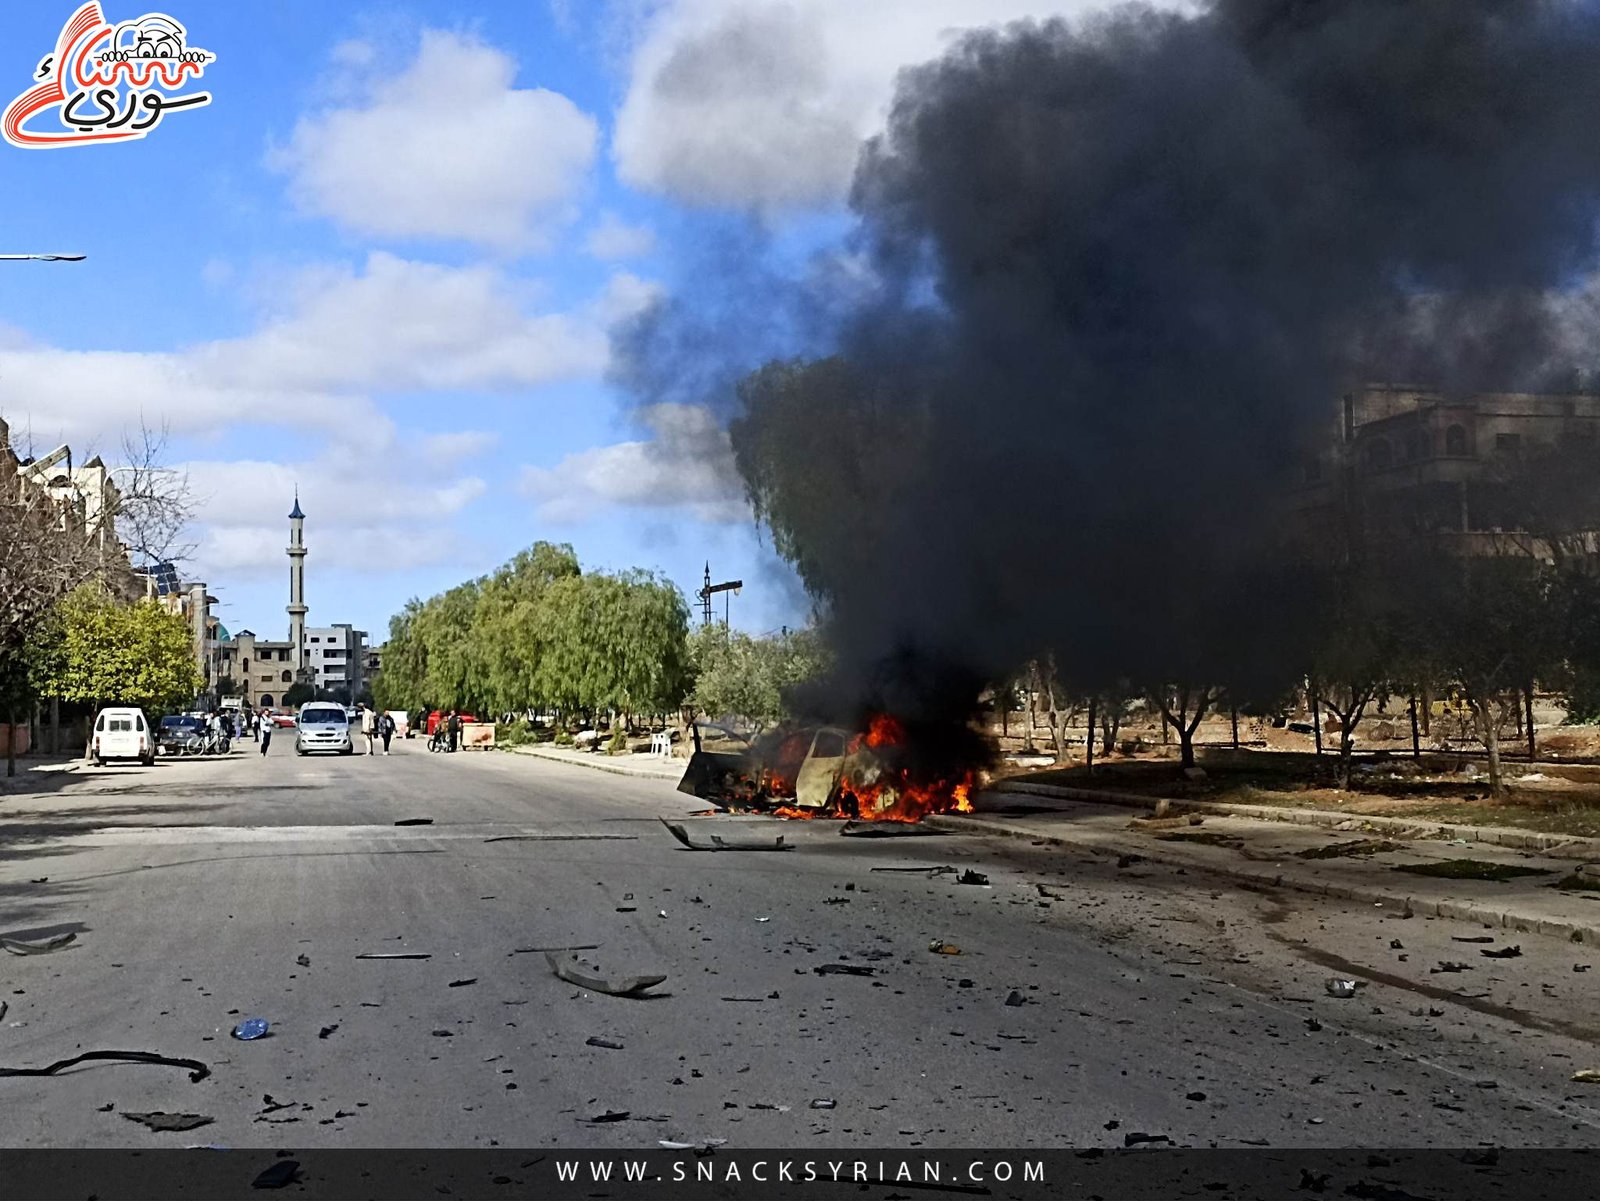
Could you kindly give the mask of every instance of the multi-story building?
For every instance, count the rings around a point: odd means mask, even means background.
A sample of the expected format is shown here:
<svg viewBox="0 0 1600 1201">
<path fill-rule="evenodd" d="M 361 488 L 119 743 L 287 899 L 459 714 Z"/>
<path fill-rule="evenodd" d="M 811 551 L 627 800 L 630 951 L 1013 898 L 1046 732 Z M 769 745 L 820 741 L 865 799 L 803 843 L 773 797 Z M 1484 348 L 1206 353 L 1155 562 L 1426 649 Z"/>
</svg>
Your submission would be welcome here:
<svg viewBox="0 0 1600 1201">
<path fill-rule="evenodd" d="M 1305 458 L 1297 508 L 1313 519 L 1340 510 L 1359 512 L 1366 531 L 1388 537 L 1447 537 L 1461 552 L 1486 553 L 1504 543 L 1500 535 L 1522 532 L 1530 476 L 1559 453 L 1577 462 L 1592 456 L 1595 471 L 1600 471 L 1600 394 L 1576 391 L 1563 394 L 1481 393 L 1457 396 L 1418 386 L 1372 385 L 1343 397 L 1337 430 Z"/>
<path fill-rule="evenodd" d="M 291 642 L 258 639 L 251 630 L 241 630 L 221 643 L 219 651 L 219 671 L 222 679 L 231 679 L 246 708 L 281 708 L 284 695 L 296 681 L 294 646 Z"/>
<path fill-rule="evenodd" d="M 348 622 L 330 626 L 306 629 L 305 661 L 316 687 L 351 702 L 365 691 L 367 680 L 367 633 L 353 628 Z"/>
</svg>

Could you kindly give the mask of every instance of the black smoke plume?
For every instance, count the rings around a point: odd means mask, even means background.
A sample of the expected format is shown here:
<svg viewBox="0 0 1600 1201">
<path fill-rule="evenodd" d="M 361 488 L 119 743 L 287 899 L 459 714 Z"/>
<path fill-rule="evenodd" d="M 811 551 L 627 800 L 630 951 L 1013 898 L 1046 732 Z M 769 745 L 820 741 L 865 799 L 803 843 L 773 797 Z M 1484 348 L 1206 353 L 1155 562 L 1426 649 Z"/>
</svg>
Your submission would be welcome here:
<svg viewBox="0 0 1600 1201">
<path fill-rule="evenodd" d="M 937 719 L 970 709 L 977 689 L 1046 650 L 1086 688 L 1117 678 L 1245 683 L 1279 672 L 1304 630 L 1294 557 L 1282 552 L 1284 517 L 1303 451 L 1334 435 L 1339 396 L 1369 381 L 1414 382 L 1455 390 L 1536 388 L 1573 357 L 1570 292 L 1595 268 L 1600 168 L 1600 19 L 1593 4 L 1523 0 L 1220 0 L 1196 16 L 1127 7 L 1078 23 L 1024 23 L 968 36 L 942 59 L 903 73 L 885 133 L 863 146 L 850 202 L 859 223 L 851 250 L 870 266 L 871 287 L 813 276 L 782 288 L 733 264 L 634 326 L 620 348 L 637 381 L 691 378 L 739 361 L 741 308 L 800 311 L 827 339 L 815 355 L 775 361 L 703 399 L 725 407 L 739 467 L 758 513 L 826 611 L 844 674 L 832 701 Z"/>
</svg>

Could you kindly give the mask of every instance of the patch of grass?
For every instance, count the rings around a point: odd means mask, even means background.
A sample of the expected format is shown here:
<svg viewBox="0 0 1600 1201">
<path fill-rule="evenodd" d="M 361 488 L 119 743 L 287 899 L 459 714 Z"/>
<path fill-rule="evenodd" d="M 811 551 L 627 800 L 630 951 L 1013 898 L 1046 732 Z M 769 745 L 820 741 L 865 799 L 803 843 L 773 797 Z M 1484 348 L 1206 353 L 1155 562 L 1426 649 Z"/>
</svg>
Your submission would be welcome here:
<svg viewBox="0 0 1600 1201">
<path fill-rule="evenodd" d="M 1480 880 L 1503 882 L 1516 878 L 1551 874 L 1546 870 L 1529 868 L 1510 864 L 1468 859 L 1453 859 L 1419 864 L 1397 865 L 1393 870 L 1416 875 L 1442 878 Z"/>
<path fill-rule="evenodd" d="M 1316 860 L 1390 852 L 1400 849 L 1398 844 L 1384 840 L 1363 839 L 1312 848 L 1296 852 L 1298 858 L 1309 860 Z"/>
<path fill-rule="evenodd" d="M 1180 830 L 1155 835 L 1156 840 L 1195 843 L 1218 846 L 1235 846 L 1243 844 L 1241 838 L 1210 831 L 1196 831 Z"/>
<path fill-rule="evenodd" d="M 1556 882 L 1553 886 L 1559 889 L 1600 892 L 1600 880 L 1599 880 L 1575 872 Z"/>
</svg>

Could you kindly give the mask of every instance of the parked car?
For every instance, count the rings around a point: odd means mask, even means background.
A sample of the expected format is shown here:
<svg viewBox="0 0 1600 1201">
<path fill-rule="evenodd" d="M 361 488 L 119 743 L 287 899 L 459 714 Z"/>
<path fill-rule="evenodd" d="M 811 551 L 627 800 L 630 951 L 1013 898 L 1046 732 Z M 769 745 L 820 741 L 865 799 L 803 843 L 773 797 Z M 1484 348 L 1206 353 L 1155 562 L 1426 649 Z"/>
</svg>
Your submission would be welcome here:
<svg viewBox="0 0 1600 1201">
<path fill-rule="evenodd" d="M 103 766 L 106 761 L 114 759 L 136 760 L 147 766 L 154 765 L 155 745 L 153 733 L 142 711 L 137 708 L 118 707 L 102 709 L 95 719 L 91 741 L 91 756 L 95 766 Z"/>
<path fill-rule="evenodd" d="M 293 715 L 273 712 L 270 716 L 270 720 L 273 724 L 275 728 L 294 728 L 296 724 L 296 720 Z"/>
<path fill-rule="evenodd" d="M 343 705 L 327 702 L 310 702 L 301 707 L 295 721 L 297 732 L 295 748 L 297 753 L 303 755 L 313 752 L 330 751 L 348 755 L 354 752 L 349 719 Z"/>
<path fill-rule="evenodd" d="M 165 755 L 176 755 L 184 753 L 185 748 L 203 738 L 205 732 L 203 719 L 189 714 L 163 716 L 156 732 L 156 752 Z"/>
</svg>

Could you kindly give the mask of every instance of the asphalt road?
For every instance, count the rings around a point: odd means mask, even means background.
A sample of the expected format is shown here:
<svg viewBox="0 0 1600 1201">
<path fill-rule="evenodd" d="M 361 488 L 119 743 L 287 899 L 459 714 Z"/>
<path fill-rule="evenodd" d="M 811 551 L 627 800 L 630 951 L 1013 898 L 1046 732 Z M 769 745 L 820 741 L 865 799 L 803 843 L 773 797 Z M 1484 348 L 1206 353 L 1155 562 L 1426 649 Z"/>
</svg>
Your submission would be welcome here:
<svg viewBox="0 0 1600 1201">
<path fill-rule="evenodd" d="M 0 1078 L 0 1144 L 11 1146 L 655 1146 L 658 1139 L 726 1138 L 735 1146 L 1119 1146 L 1134 1132 L 1196 1146 L 1597 1145 L 1600 1088 L 1570 1082 L 1574 1070 L 1600 1066 L 1595 972 L 1575 972 L 1593 950 L 1525 935 L 1522 958 L 1393 984 L 1393 960 L 1477 959 L 1470 931 L 1438 921 L 1238 888 L 1158 866 L 980 837 L 845 840 L 833 824 L 702 817 L 689 820 L 701 836 L 789 838 L 792 853 L 691 853 L 656 822 L 697 808 L 668 785 L 501 753 L 430 755 L 414 740 L 387 757 L 299 759 L 281 735 L 270 754 L 77 772 L 58 791 L 0 797 L 0 934 L 29 940 L 72 930 L 74 944 L 48 955 L 0 955 L 0 1067 L 37 1067 L 93 1049 L 143 1050 L 204 1061 L 209 1079 L 153 1064 L 87 1064 L 48 1078 Z M 651 1000 L 591 994 L 555 978 L 537 947 L 580 945 L 608 971 L 667 975 Z M 190 1132 L 156 1133 L 122 1115 L 147 1111 L 192 1112 L 215 1120 Z M 1373 978 L 1353 999 L 1327 997 L 1328 964 Z M 991 886 L 881 869 L 919 865 L 979 869 Z M 242 1043 L 228 1034 L 246 1016 L 269 1020 L 271 1037 Z M 834 962 L 873 968 L 870 976 L 816 974 Z M 361 953 L 427 953 L 427 960 L 358 960 Z M 931 940 L 955 943 L 961 955 L 932 954 Z"/>
</svg>

